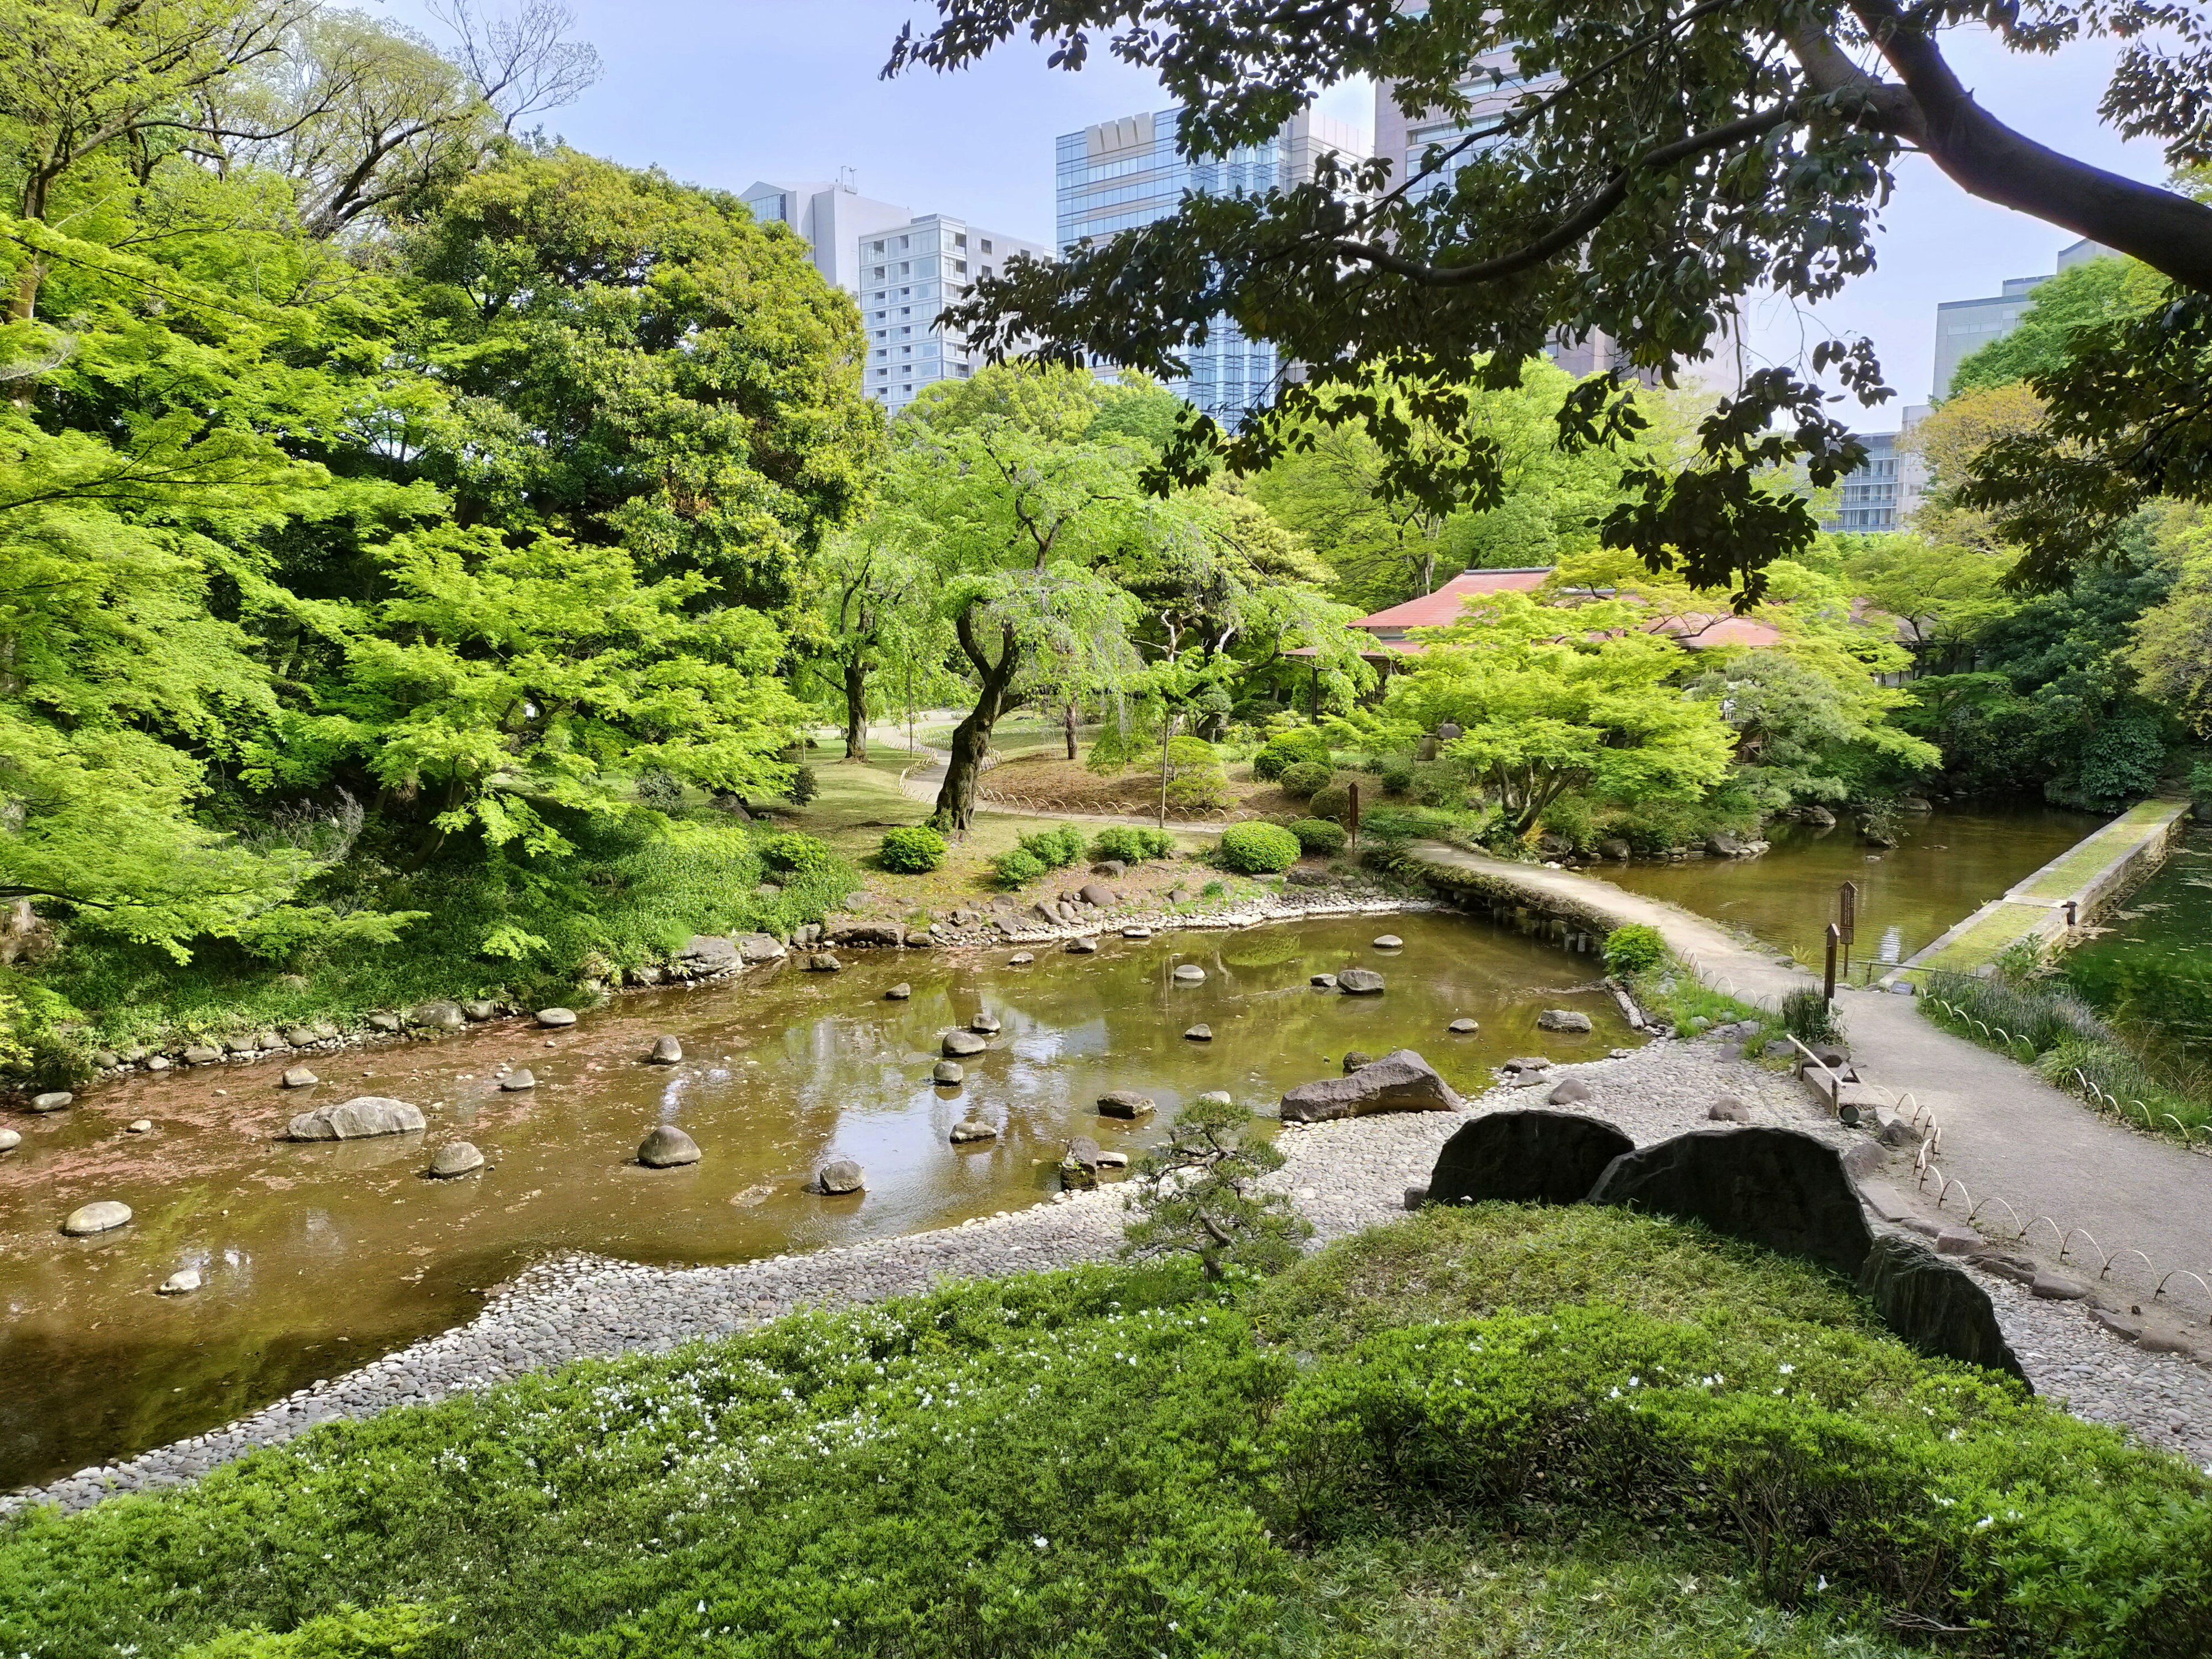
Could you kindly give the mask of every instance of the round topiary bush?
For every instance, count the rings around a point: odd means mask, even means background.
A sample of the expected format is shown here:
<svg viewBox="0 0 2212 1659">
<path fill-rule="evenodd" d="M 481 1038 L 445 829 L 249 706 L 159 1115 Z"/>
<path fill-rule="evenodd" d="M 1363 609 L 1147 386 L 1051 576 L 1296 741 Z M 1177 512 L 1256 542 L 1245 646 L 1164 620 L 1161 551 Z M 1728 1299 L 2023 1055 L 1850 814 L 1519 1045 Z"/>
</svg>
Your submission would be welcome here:
<svg viewBox="0 0 2212 1659">
<path fill-rule="evenodd" d="M 1321 818 L 1309 817 L 1294 821 L 1288 826 L 1306 854 L 1313 856 L 1332 856 L 1343 851 L 1347 842 L 1347 833 L 1340 824 Z"/>
<path fill-rule="evenodd" d="M 1647 971 L 1660 965 L 1668 957 L 1668 949 L 1662 936 L 1653 927 L 1642 924 L 1629 924 L 1615 929 L 1607 936 L 1602 949 L 1607 969 L 1615 975 L 1628 975 Z"/>
<path fill-rule="evenodd" d="M 1333 784 L 1315 793 L 1308 804 L 1312 817 L 1342 823 L 1349 814 L 1350 798 L 1348 787 Z"/>
<path fill-rule="evenodd" d="M 1265 781 L 1279 779 L 1290 766 L 1303 763 L 1329 766 L 1332 758 L 1327 741 L 1319 732 L 1307 726 L 1282 733 L 1269 740 L 1258 753 L 1253 763 L 1254 776 Z"/>
<path fill-rule="evenodd" d="M 1287 868 L 1302 854 L 1299 839 L 1289 830 L 1273 823 L 1249 823 L 1233 825 L 1223 832 L 1218 850 L 1220 862 L 1227 868 L 1246 874 L 1275 873 Z"/>
<path fill-rule="evenodd" d="M 1018 847 L 997 856 L 994 861 L 994 871 L 1001 885 L 1010 889 L 1016 888 L 1044 874 L 1048 866 L 1032 853 Z"/>
<path fill-rule="evenodd" d="M 1328 786 L 1334 776 L 1332 769 L 1325 764 L 1303 761 L 1293 763 L 1284 770 L 1278 780 L 1279 787 L 1286 793 L 1297 797 L 1308 797 Z"/>
<path fill-rule="evenodd" d="M 926 824 L 890 829 L 883 836 L 878 858 L 881 867 L 890 871 L 913 873 L 927 872 L 940 866 L 947 853 L 947 844 L 940 834 Z"/>
<path fill-rule="evenodd" d="M 836 862 L 836 856 L 826 844 L 811 836 L 789 830 L 768 836 L 757 842 L 757 851 L 763 864 L 772 870 L 789 874 L 807 875 L 827 872 Z"/>
<path fill-rule="evenodd" d="M 1415 773 L 1414 767 L 1410 757 L 1393 756 L 1383 760 L 1378 769 L 1383 788 L 1389 793 L 1398 794 L 1408 793 L 1413 786 Z"/>
</svg>

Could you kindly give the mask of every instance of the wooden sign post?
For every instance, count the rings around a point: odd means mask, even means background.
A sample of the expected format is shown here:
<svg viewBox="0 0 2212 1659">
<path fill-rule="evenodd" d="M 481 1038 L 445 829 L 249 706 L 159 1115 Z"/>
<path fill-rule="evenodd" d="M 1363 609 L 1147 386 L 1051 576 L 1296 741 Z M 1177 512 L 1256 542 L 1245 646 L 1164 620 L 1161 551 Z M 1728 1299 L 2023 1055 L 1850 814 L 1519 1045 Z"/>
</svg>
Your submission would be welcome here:
<svg viewBox="0 0 2212 1659">
<path fill-rule="evenodd" d="M 1838 931 L 1843 951 L 1844 977 L 1848 980 L 1850 949 L 1855 939 L 1856 902 L 1859 893 L 1855 882 L 1848 880 L 1841 884 L 1838 895 L 1839 905 Z"/>
<path fill-rule="evenodd" d="M 1838 924 L 1830 923 L 1826 931 L 1826 962 L 1824 979 L 1824 1000 L 1832 1005 L 1836 991 L 1838 950 L 1841 941 L 1841 933 Z"/>
<path fill-rule="evenodd" d="M 1360 813 L 1359 787 L 1356 781 L 1348 785 L 1347 823 L 1348 844 L 1356 846 L 1358 842 Z"/>
</svg>

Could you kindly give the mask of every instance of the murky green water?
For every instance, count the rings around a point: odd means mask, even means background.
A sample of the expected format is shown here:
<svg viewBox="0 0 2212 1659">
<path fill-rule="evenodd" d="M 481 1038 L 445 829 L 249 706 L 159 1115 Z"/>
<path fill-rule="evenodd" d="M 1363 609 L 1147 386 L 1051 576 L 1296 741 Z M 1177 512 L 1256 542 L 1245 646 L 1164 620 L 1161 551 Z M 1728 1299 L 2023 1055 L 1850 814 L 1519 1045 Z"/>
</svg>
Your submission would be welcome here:
<svg viewBox="0 0 2212 1659">
<path fill-rule="evenodd" d="M 1850 978 L 1855 983 L 1906 959 L 1963 918 L 2082 839 L 2106 821 L 2092 815 L 2040 805 L 1975 805 L 1901 818 L 1899 846 L 1887 850 L 1866 845 L 1848 820 L 1826 831 L 1795 824 L 1773 826 L 1771 851 L 1753 860 L 1705 859 L 1683 863 L 1601 866 L 1596 872 L 1619 885 L 1674 902 L 1787 951 L 1816 971 L 1824 961 L 1826 926 L 1837 919 L 1839 888 L 1846 880 L 1857 884 L 1857 921 Z"/>
<path fill-rule="evenodd" d="M 2212 833 L 2199 830 L 2188 834 L 2172 851 L 2164 866 L 2103 917 L 2094 935 L 2068 955 L 2065 977 L 2094 1003 L 2150 1038 L 2172 1057 L 2199 1066 L 2212 1067 Z"/>
<path fill-rule="evenodd" d="M 836 976 L 778 969 L 708 990 L 627 996 L 556 1036 L 511 1020 L 438 1041 L 311 1057 L 323 1084 L 306 1095 L 278 1090 L 279 1063 L 214 1068 L 96 1089 L 52 1118 L 8 1113 L 25 1144 L 0 1159 L 0 1490 L 195 1433 L 473 1315 L 485 1288 L 547 1253 L 584 1249 L 646 1261 L 727 1261 L 911 1231 L 1039 1200 L 1070 1133 L 1135 1152 L 1188 1097 L 1217 1087 L 1267 1107 L 1291 1085 L 1334 1073 L 1345 1050 L 1414 1047 L 1464 1090 L 1485 1087 L 1488 1068 L 1512 1054 L 1599 1055 L 1630 1036 L 1583 959 L 1469 918 L 1417 916 L 1319 921 L 1107 944 L 1097 957 L 1044 949 L 1025 967 L 990 954 L 872 953 Z M 358 1094 L 396 1095 L 427 1109 L 428 1133 L 337 1146 L 276 1140 L 291 1113 Z M 941 1031 L 988 1011 L 1005 1026 L 957 1090 L 931 1085 Z M 633 1162 L 639 1139 L 663 1120 L 684 1127 L 706 1155 L 690 1169 L 648 1172 Z M 110 1197 L 134 1206 L 133 1225 L 99 1239 L 63 1239 L 59 1222 L 76 1205 Z M 432 1149 L 453 1138 L 475 1141 L 490 1162 L 482 1175 L 434 1184 L 420 1175 Z M 1355 962 L 1382 969 L 1386 994 L 1355 999 L 1308 988 L 1307 975 Z M 866 1167 L 866 1194 L 828 1200 L 802 1190 L 823 1161 L 842 1155 Z M 1158 1118 L 1132 1126 L 1097 1116 L 1096 1097 L 1117 1087 L 1152 1094 Z M 1582 1008 L 1596 1024 L 1588 1037 L 1537 1033 L 1534 1018 L 1547 1006 Z M 1001 1127 L 998 1141 L 955 1149 L 947 1132 L 973 1109 Z M 187 1298 L 157 1297 L 155 1286 L 185 1265 L 201 1266 L 207 1287 Z M 532 1068 L 540 1085 L 529 1094 L 499 1092 L 492 1073 L 501 1061 Z M 654 1035 L 677 1034 L 687 1059 L 674 1069 L 642 1063 Z M 1205 982 L 1185 988 L 1169 977 L 1181 962 L 1204 967 Z M 1483 1023 L 1474 1037 L 1444 1032 L 1462 1014 Z M 1369 943 L 1387 929 L 1406 943 L 1386 955 Z M 898 980 L 912 982 L 910 1002 L 881 1000 Z M 1216 1033 L 1210 1045 L 1183 1037 L 1200 1021 Z"/>
</svg>

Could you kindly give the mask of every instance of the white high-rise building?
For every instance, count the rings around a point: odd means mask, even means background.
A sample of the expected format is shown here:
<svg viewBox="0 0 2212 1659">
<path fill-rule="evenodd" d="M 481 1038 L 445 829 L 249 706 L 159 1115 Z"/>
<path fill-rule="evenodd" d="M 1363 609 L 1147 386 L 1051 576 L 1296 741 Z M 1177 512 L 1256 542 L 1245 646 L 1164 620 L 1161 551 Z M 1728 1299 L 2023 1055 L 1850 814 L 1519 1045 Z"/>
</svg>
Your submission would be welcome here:
<svg viewBox="0 0 2212 1659">
<path fill-rule="evenodd" d="M 1868 452 L 1866 462 L 1840 481 L 1836 507 L 1820 521 L 1821 530 L 1846 533 L 1877 533 L 1906 530 L 1924 498 L 1928 479 L 1925 460 L 1917 450 L 1901 441 L 1931 412 L 1929 405 L 1913 405 L 1904 410 L 1899 433 L 1858 434 Z"/>
<path fill-rule="evenodd" d="M 1333 150 L 1356 159 L 1368 155 L 1367 141 L 1357 128 L 1306 112 L 1291 118 L 1272 142 L 1241 148 L 1224 156 L 1188 160 L 1176 150 L 1180 107 L 1105 122 L 1057 137 L 1055 147 L 1056 241 L 1062 256 L 1119 232 L 1174 215 L 1185 192 L 1235 194 L 1289 187 L 1311 179 L 1320 155 Z M 1286 368 L 1270 343 L 1246 340 L 1231 319 L 1215 318 L 1206 342 L 1185 352 L 1190 373 L 1170 388 L 1217 419 L 1233 420 L 1247 409 L 1272 401 Z M 1112 364 L 1093 365 L 1101 374 L 1112 373 Z"/>
<path fill-rule="evenodd" d="M 939 328 L 936 319 L 945 305 L 963 298 L 976 277 L 996 274 L 1015 252 L 1048 259 L 1048 247 L 938 214 L 916 216 L 909 207 L 863 198 L 845 184 L 761 182 L 755 184 L 739 198 L 760 222 L 784 223 L 809 245 L 814 264 L 826 279 L 854 295 L 861 308 L 869 342 L 863 377 L 866 392 L 895 416 L 910 403 L 915 392 L 937 380 L 968 377 L 976 362 L 958 333 Z"/>
<path fill-rule="evenodd" d="M 2051 278 L 2048 275 L 2004 280 L 2000 295 L 1937 304 L 1933 394 L 1937 398 L 1948 397 L 1957 368 L 1967 356 L 2012 332 L 2031 304 L 2033 290 Z M 2055 260 L 2057 273 L 2098 258 L 2118 257 L 2112 250 L 2086 238 L 2062 250 Z"/>
</svg>

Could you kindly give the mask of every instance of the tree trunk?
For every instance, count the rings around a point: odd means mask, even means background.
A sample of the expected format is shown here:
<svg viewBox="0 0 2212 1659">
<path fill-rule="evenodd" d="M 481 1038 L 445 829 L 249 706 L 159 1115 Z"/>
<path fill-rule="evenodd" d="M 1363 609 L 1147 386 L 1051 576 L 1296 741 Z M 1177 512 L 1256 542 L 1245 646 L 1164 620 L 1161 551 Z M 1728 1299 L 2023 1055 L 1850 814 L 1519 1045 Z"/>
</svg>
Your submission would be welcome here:
<svg viewBox="0 0 2212 1659">
<path fill-rule="evenodd" d="M 963 836 L 971 826 L 975 810 L 977 782 L 995 722 L 1012 705 L 1010 690 L 1020 659 L 1011 628 L 1003 631 L 1001 654 L 996 664 L 990 664 L 971 643 L 970 623 L 964 615 L 958 623 L 963 647 L 978 669 L 981 682 L 975 704 L 951 735 L 946 774 L 930 822 L 947 836 Z"/>
<path fill-rule="evenodd" d="M 865 762 L 867 758 L 866 665 L 857 657 L 844 665 L 843 676 L 846 702 L 845 757 L 846 760 Z"/>
<path fill-rule="evenodd" d="M 1078 758 L 1078 713 L 1075 702 L 1072 700 L 1066 703 L 1065 714 L 1066 757 L 1072 763 Z"/>
</svg>

